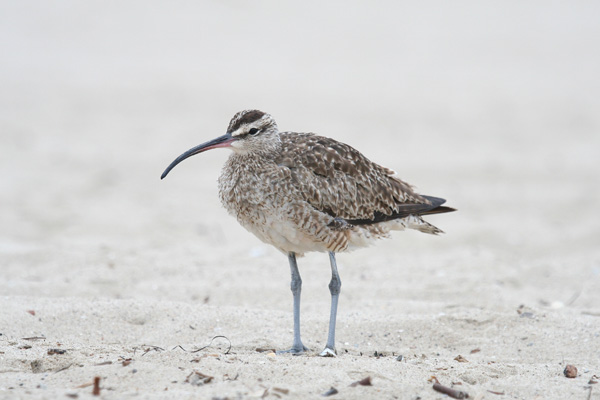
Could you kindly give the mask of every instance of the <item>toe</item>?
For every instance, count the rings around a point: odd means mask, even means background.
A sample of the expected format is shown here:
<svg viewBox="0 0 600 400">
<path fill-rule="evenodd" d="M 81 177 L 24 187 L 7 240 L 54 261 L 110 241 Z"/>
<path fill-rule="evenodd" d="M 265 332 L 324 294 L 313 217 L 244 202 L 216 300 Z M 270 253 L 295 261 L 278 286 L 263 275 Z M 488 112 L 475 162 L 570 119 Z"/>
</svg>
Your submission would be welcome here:
<svg viewBox="0 0 600 400">
<path fill-rule="evenodd" d="M 337 355 L 335 349 L 327 348 L 325 348 L 319 355 L 319 356 L 324 357 L 336 357 Z"/>
<path fill-rule="evenodd" d="M 287 350 L 281 350 L 276 352 L 276 354 L 284 354 L 289 353 L 295 355 L 299 355 L 309 350 L 307 347 L 301 344 L 302 345 L 297 346 L 293 346 L 293 347 Z"/>
</svg>

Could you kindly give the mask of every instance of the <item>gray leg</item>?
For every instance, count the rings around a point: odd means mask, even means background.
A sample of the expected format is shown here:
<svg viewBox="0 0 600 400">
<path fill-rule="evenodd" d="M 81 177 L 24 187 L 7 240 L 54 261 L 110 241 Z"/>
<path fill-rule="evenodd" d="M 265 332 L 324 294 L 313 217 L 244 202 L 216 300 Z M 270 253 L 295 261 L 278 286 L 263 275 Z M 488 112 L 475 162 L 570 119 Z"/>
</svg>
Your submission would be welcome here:
<svg viewBox="0 0 600 400">
<path fill-rule="evenodd" d="M 331 296 L 331 303 L 330 318 L 328 338 L 325 348 L 320 354 L 320 356 L 329 357 L 336 357 L 335 342 L 335 336 L 336 320 L 338 300 L 341 289 L 341 281 L 338 273 L 335 256 L 335 253 L 329 252 L 332 275 L 329 285 Z"/>
<path fill-rule="evenodd" d="M 291 289 L 293 296 L 294 331 L 293 345 L 291 349 L 283 351 L 279 351 L 276 353 L 287 353 L 298 354 L 308 350 L 303 344 L 300 337 L 300 302 L 302 281 L 298 270 L 295 253 L 291 252 L 288 255 L 291 273 Z"/>
</svg>

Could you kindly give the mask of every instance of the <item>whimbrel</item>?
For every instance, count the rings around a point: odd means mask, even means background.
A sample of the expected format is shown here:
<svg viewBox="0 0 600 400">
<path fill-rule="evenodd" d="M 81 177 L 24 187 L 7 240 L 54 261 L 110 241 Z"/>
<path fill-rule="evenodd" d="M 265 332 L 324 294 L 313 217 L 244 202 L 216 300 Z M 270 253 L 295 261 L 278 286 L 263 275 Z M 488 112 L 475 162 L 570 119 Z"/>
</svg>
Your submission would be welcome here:
<svg viewBox="0 0 600 400">
<path fill-rule="evenodd" d="M 311 251 L 328 252 L 332 274 L 330 283 L 331 305 L 328 338 L 321 356 L 335 356 L 335 331 L 337 307 L 341 284 L 334 254 L 366 246 L 378 239 L 388 237 L 391 230 L 415 229 L 424 233 L 437 234 L 442 231 L 422 219 L 423 215 L 449 212 L 455 209 L 443 206 L 444 199 L 416 194 L 410 185 L 399 179 L 394 171 L 374 163 L 350 146 L 332 139 L 308 133 L 280 132 L 274 119 L 268 114 L 258 110 L 247 110 L 236 113 L 229 124 L 226 134 L 192 148 L 175 159 L 162 174 L 161 180 L 179 163 L 189 157 L 213 148 L 228 148 L 234 151 L 226 162 L 218 181 L 220 200 L 229 213 L 237 218 L 240 224 L 263 241 L 274 246 L 288 256 L 291 272 L 291 289 L 293 296 L 294 337 L 292 347 L 282 352 L 301 353 L 308 350 L 302 343 L 300 333 L 300 296 L 302 282 L 295 257 Z"/>
</svg>

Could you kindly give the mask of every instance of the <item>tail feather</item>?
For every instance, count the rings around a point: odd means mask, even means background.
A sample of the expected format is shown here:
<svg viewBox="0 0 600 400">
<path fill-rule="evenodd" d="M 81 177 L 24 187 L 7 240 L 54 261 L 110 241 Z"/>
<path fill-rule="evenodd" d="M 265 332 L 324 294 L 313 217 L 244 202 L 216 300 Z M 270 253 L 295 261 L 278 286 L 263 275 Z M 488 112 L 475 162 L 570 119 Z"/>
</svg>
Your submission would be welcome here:
<svg viewBox="0 0 600 400">
<path fill-rule="evenodd" d="M 419 217 L 415 217 L 413 218 L 406 218 L 413 221 L 409 221 L 408 228 L 417 230 L 421 232 L 436 235 L 445 233 L 442 230 L 426 221 Z"/>
</svg>

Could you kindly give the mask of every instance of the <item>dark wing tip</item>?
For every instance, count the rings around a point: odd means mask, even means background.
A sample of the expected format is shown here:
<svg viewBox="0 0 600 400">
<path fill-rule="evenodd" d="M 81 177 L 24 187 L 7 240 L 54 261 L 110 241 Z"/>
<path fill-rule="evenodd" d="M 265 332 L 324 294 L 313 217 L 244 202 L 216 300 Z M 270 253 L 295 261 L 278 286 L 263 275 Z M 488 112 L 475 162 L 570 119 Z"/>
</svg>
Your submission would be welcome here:
<svg viewBox="0 0 600 400">
<path fill-rule="evenodd" d="M 433 196 L 421 195 L 421 197 L 422 197 L 429 201 L 432 207 L 435 208 L 440 206 L 446 202 L 446 200 L 442 198 L 434 197 Z"/>
<path fill-rule="evenodd" d="M 447 201 L 445 199 L 426 195 L 422 195 L 422 197 L 428 200 L 431 204 L 430 208 L 426 210 L 422 210 L 424 211 L 418 214 L 421 215 L 425 215 L 443 213 L 458 211 L 454 208 L 445 206 L 441 206 Z"/>
<path fill-rule="evenodd" d="M 426 215 L 435 214 L 452 212 L 457 211 L 457 209 L 445 206 L 440 206 L 442 207 L 437 207 L 430 210 L 424 212 L 418 215 Z"/>
<path fill-rule="evenodd" d="M 446 202 L 445 199 L 429 196 L 422 195 L 422 197 L 429 201 L 430 204 L 405 203 L 399 206 L 397 211 L 390 215 L 379 212 L 375 212 L 374 217 L 370 219 L 363 219 L 348 220 L 346 221 L 353 225 L 365 225 L 388 221 L 407 217 L 410 215 L 414 215 L 418 216 L 436 214 L 456 211 L 456 209 L 445 206 L 440 206 Z"/>
</svg>

